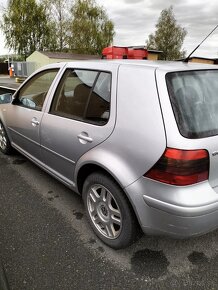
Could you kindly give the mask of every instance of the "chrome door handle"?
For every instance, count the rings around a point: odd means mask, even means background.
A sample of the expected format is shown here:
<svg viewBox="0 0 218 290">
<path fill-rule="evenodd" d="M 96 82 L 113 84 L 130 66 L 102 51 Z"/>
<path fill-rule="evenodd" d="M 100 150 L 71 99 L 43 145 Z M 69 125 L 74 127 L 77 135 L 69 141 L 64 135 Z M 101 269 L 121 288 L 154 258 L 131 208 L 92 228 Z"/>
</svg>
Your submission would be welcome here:
<svg viewBox="0 0 218 290">
<path fill-rule="evenodd" d="M 93 142 L 93 139 L 91 137 L 90 138 L 86 132 L 83 132 L 81 133 L 77 136 L 80 141 L 82 144 L 86 144 L 88 141 L 89 143 Z"/>
<path fill-rule="evenodd" d="M 40 124 L 38 120 L 34 117 L 31 121 L 32 126 L 35 127 L 39 125 Z"/>
</svg>

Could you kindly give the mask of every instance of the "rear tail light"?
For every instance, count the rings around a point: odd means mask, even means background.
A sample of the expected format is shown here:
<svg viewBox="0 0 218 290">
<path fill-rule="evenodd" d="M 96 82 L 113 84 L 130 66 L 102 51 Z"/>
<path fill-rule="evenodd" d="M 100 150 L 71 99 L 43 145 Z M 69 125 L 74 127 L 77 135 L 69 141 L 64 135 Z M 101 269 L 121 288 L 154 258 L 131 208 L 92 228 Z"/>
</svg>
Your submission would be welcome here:
<svg viewBox="0 0 218 290">
<path fill-rule="evenodd" d="M 162 156 L 158 161 L 144 176 L 164 183 L 181 186 L 194 184 L 203 181 L 207 180 L 209 175 L 209 158 L 207 150 L 182 150 L 170 148 L 167 148 Z"/>
</svg>

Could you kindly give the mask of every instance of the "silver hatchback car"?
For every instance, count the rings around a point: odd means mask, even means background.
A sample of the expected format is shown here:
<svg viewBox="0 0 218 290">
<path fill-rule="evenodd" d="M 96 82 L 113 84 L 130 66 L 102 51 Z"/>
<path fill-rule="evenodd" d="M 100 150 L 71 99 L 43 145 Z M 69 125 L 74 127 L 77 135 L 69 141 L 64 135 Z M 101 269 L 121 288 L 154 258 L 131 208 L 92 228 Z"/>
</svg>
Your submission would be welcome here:
<svg viewBox="0 0 218 290">
<path fill-rule="evenodd" d="M 96 235 L 106 244 L 115 249 L 126 247 L 134 241 L 140 228 L 147 234 L 165 234 L 177 237 L 188 237 L 205 233 L 218 227 L 218 100 L 217 96 L 218 86 L 218 69 L 214 66 L 179 63 L 122 60 L 110 61 L 109 60 L 52 64 L 37 71 L 25 81 L 13 96 L 11 103 L 0 105 L 0 150 L 7 155 L 15 148 L 46 171 L 82 196 L 89 221 Z"/>
</svg>

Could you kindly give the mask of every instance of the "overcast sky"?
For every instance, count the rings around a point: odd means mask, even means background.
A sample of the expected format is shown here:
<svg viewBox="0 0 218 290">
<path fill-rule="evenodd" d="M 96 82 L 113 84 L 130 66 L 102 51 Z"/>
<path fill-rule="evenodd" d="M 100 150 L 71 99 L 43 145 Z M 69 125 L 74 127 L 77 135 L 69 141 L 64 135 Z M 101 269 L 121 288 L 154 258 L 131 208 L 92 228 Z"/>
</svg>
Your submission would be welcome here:
<svg viewBox="0 0 218 290">
<path fill-rule="evenodd" d="M 184 48 L 189 54 L 200 42 L 218 23 L 218 0 L 212 0 L 208 1 L 202 0 L 124 0 L 95 0 L 105 8 L 110 19 L 114 22 L 116 34 L 114 40 L 114 45 L 123 46 L 140 45 L 144 45 L 149 34 L 155 32 L 155 26 L 162 10 L 169 7 L 171 5 L 173 5 L 175 16 L 179 24 L 186 29 L 188 33 L 184 42 Z M 218 57 L 218 28 L 194 54 L 195 56 L 210 57 Z M 4 39 L 1 33 L 0 36 L 0 55 L 8 52 L 4 47 Z M 0 0 L 0 6 L 6 6 L 7 0 Z"/>
</svg>

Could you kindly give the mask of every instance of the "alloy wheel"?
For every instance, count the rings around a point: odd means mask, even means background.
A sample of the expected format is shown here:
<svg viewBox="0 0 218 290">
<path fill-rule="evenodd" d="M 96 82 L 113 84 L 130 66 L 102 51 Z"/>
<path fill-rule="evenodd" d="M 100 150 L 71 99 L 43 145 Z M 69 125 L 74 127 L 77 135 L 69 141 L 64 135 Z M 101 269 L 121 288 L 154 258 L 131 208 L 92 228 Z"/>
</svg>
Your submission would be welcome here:
<svg viewBox="0 0 218 290">
<path fill-rule="evenodd" d="M 99 232 L 105 237 L 109 239 L 116 239 L 120 235 L 122 227 L 122 215 L 119 207 L 116 200 L 113 195 L 108 189 L 101 185 L 93 185 L 90 189 L 87 196 L 87 204 L 88 212 L 94 225 Z"/>
</svg>

